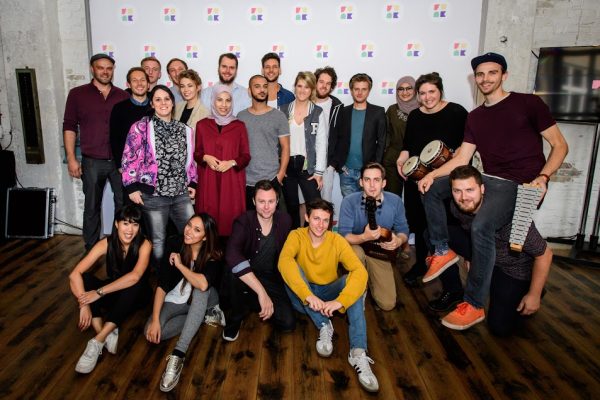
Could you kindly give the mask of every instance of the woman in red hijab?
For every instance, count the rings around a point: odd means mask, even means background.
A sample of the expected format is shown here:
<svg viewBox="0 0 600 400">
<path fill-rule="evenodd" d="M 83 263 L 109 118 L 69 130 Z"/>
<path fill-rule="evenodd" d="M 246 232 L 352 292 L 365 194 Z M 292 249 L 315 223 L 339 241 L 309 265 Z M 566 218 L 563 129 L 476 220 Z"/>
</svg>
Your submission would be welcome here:
<svg viewBox="0 0 600 400">
<path fill-rule="evenodd" d="M 233 221 L 246 210 L 245 197 L 245 169 L 249 162 L 250 158 L 247 130 L 244 123 L 232 116 L 233 102 L 231 90 L 227 85 L 218 84 L 213 87 L 211 99 L 211 115 L 207 118 L 200 120 L 196 126 L 196 144 L 194 156 L 198 166 L 198 189 L 196 195 L 195 209 L 197 213 L 205 212 L 212 216 L 217 222 L 219 236 L 230 237 Z"/>
</svg>

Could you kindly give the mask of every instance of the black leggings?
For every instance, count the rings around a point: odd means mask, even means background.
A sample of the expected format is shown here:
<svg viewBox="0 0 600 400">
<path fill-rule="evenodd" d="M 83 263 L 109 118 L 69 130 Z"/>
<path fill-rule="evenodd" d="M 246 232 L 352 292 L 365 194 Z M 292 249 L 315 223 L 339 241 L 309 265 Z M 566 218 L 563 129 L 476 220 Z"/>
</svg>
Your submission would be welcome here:
<svg viewBox="0 0 600 400">
<path fill-rule="evenodd" d="M 318 186 L 315 180 L 307 180 L 312 176 L 308 174 L 307 170 L 303 170 L 304 160 L 304 156 L 293 156 L 290 159 L 286 172 L 286 176 L 283 181 L 283 189 L 287 210 L 292 219 L 292 230 L 304 225 L 303 219 L 302 222 L 299 215 L 299 205 L 298 186 L 301 190 L 306 204 L 307 203 L 317 198 L 321 198 Z"/>
<path fill-rule="evenodd" d="M 424 274 L 427 269 L 425 262 L 427 256 L 428 250 L 424 235 L 427 225 L 424 209 L 419 191 L 415 182 L 410 180 L 405 182 L 404 187 L 404 205 L 405 205 L 407 221 L 411 232 L 415 234 L 415 242 L 416 260 L 414 268 Z"/>
<path fill-rule="evenodd" d="M 135 311 L 146 305 L 151 297 L 151 291 L 145 279 L 141 279 L 131 287 L 107 294 L 96 301 L 90 304 L 91 311 L 94 318 L 99 317 L 104 317 L 107 322 L 113 322 L 119 327 L 125 319 Z M 82 274 L 85 291 L 95 290 L 112 282 L 111 280 L 102 280 L 89 273 Z M 103 314 L 102 310 L 107 310 Z"/>
</svg>

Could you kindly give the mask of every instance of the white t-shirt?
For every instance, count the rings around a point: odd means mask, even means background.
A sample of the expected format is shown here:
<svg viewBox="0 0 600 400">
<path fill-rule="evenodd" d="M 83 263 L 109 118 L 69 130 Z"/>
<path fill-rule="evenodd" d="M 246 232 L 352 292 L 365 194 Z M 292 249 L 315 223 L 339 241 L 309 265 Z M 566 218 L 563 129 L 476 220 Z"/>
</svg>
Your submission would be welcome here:
<svg viewBox="0 0 600 400">
<path fill-rule="evenodd" d="M 290 156 L 295 156 L 300 155 L 306 157 L 306 146 L 304 130 L 304 123 L 299 124 L 292 118 L 290 122 Z"/>
<path fill-rule="evenodd" d="M 273 100 L 268 100 L 268 103 L 267 101 L 268 106 L 272 107 L 276 109 L 278 108 L 278 103 L 277 98 Z"/>
<path fill-rule="evenodd" d="M 164 301 L 176 304 L 182 304 L 186 303 L 190 296 L 192 291 L 192 285 L 183 278 L 172 290 L 170 290 L 166 295 Z M 182 293 L 181 287 L 185 284 L 185 286 Z"/>
<path fill-rule="evenodd" d="M 315 103 L 323 109 L 323 114 L 325 118 L 327 132 L 329 129 L 329 122 L 332 105 L 332 98 L 328 97 L 326 101 L 317 103 Z"/>
</svg>

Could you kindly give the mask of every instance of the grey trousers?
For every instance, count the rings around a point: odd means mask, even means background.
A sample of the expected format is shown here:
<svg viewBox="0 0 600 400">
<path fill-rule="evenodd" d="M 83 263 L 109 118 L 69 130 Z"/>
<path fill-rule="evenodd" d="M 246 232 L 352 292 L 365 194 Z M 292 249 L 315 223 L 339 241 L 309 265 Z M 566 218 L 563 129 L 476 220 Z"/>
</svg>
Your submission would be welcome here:
<svg viewBox="0 0 600 400">
<path fill-rule="evenodd" d="M 175 348 L 185 354 L 192 340 L 203 322 L 206 310 L 213 307 L 219 303 L 218 295 L 215 288 L 211 287 L 206 291 L 202 291 L 196 288 L 193 289 L 191 304 L 178 304 L 166 302 L 162 306 L 159 317 L 161 329 L 161 341 L 169 339 L 177 335 L 180 335 Z M 151 321 L 151 316 L 146 324 L 145 331 L 146 332 Z"/>
</svg>

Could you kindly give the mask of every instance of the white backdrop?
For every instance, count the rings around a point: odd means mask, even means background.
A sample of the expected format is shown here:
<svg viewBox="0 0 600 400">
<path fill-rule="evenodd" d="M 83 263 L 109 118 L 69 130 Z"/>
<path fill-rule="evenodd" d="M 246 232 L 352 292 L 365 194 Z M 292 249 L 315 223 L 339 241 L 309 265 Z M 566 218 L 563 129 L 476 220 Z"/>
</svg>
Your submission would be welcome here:
<svg viewBox="0 0 600 400">
<path fill-rule="evenodd" d="M 437 71 L 443 76 L 447 99 L 461 104 L 469 111 L 473 106 L 470 60 L 478 52 L 482 0 L 426 1 L 422 0 L 389 1 L 367 0 L 350 2 L 338 1 L 305 1 L 265 0 L 260 2 L 179 0 L 170 1 L 144 0 L 115 1 L 90 0 L 92 51 L 110 53 L 117 61 L 115 83 L 124 88 L 126 71 L 146 56 L 155 55 L 163 64 L 162 82 L 170 84 L 165 68 L 168 60 L 174 57 L 185 59 L 189 67 L 198 71 L 206 87 L 217 80 L 217 58 L 223 52 L 233 52 L 239 56 L 238 83 L 246 86 L 250 76 L 260 72 L 260 59 L 267 52 L 274 51 L 282 57 L 282 76 L 279 81 L 290 90 L 297 71 L 314 69 L 327 65 L 334 66 L 338 75 L 338 86 L 333 93 L 349 104 L 348 81 L 356 72 L 366 72 L 372 76 L 375 84 L 369 101 L 386 107 L 394 102 L 394 87 L 398 77 Z"/>
<path fill-rule="evenodd" d="M 108 53 L 116 59 L 115 85 L 126 87 L 126 71 L 147 56 L 156 56 L 163 64 L 161 83 L 171 86 L 165 64 L 173 57 L 181 58 L 202 77 L 204 87 L 210 86 L 218 79 L 217 70 L 218 55 L 227 52 L 235 53 L 239 57 L 238 83 L 246 87 L 249 77 L 260 72 L 260 60 L 265 53 L 273 51 L 280 54 L 282 70 L 280 81 L 290 91 L 297 72 L 330 65 L 336 69 L 339 83 L 332 93 L 346 104 L 351 102 L 348 85 L 351 76 L 359 72 L 367 72 L 375 82 L 368 101 L 386 108 L 395 102 L 395 83 L 400 76 L 411 75 L 417 78 L 420 74 L 436 71 L 443 77 L 446 99 L 458 103 L 471 110 L 474 104 L 474 90 L 470 60 L 478 51 L 482 6 L 482 0 L 425 1 L 421 0 L 387 1 L 372 0 L 352 1 L 305 1 L 265 0 L 261 1 L 137 0 L 121 1 L 89 0 L 92 43 L 92 53 Z M 112 201 L 106 201 L 103 210 L 105 231 L 110 232 L 113 212 Z M 338 182 L 333 196 L 336 207 L 341 203 Z"/>
</svg>

